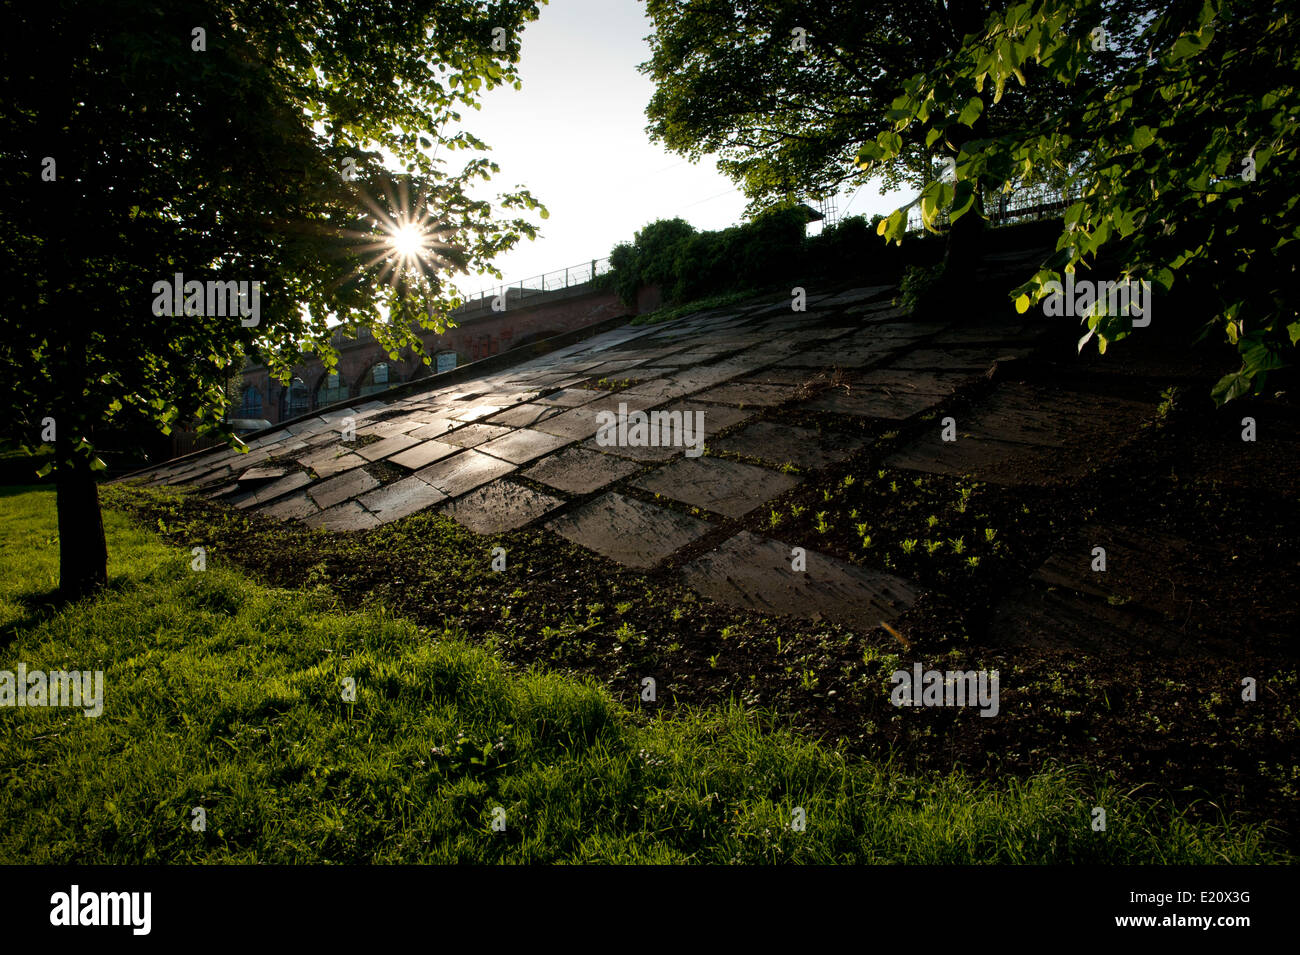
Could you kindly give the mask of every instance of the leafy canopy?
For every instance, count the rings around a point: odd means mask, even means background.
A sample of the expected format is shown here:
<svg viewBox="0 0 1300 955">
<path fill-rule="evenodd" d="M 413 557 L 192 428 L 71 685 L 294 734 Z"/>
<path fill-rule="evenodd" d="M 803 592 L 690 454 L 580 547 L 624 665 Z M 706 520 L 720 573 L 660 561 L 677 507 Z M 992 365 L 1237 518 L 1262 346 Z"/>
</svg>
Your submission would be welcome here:
<svg viewBox="0 0 1300 955">
<path fill-rule="evenodd" d="M 945 210 L 954 221 L 971 211 L 973 193 L 982 186 L 1001 188 L 1045 170 L 1057 170 L 1080 188 L 1081 198 L 1067 209 L 1056 251 L 1030 279 L 1011 293 L 1022 312 L 1044 297 L 1064 272 L 1095 266 L 1101 256 L 1119 265 L 1121 279 L 1144 280 L 1167 293 L 1176 282 L 1186 287 L 1183 299 L 1209 315 L 1202 334 L 1218 328 L 1239 351 L 1242 365 L 1214 387 L 1218 402 L 1263 390 L 1268 372 L 1293 360 L 1300 329 L 1293 302 L 1300 223 L 1297 218 L 1297 129 L 1300 113 L 1296 84 L 1300 71 L 1300 7 L 1294 1 L 1214 0 L 1152 4 L 1137 43 L 1125 51 L 1115 70 L 1100 78 L 1088 72 L 1109 6 L 1100 0 L 1027 0 L 989 17 L 985 29 L 936 67 L 911 78 L 891 105 L 894 125 L 860 149 L 859 164 L 868 173 L 905 160 L 903 136 L 942 137 L 1034 75 L 1047 77 L 1063 93 L 1062 112 L 963 142 L 955 164 L 955 182 L 931 182 L 920 199 L 927 222 Z M 1094 338 L 1100 350 L 1132 333 L 1131 318 L 1093 310 L 1079 348 Z M 881 235 L 900 242 L 905 226 L 905 209 L 880 224 Z"/>
<path fill-rule="evenodd" d="M 694 159 L 717 153 L 719 169 L 743 187 L 752 212 L 805 196 L 821 197 L 869 179 L 855 160 L 865 138 L 898 131 L 897 160 L 880 170 L 885 188 L 908 184 L 920 187 L 933 178 L 937 157 L 954 154 L 961 144 L 910 134 L 907 128 L 896 129 L 892 104 L 904 80 L 931 69 L 961 48 L 964 36 L 981 30 L 988 14 L 1001 4 L 984 0 L 813 0 L 796 4 L 783 0 L 647 0 L 647 14 L 652 22 L 651 59 L 640 67 L 657 87 L 647 108 L 650 135 L 670 149 Z M 1033 118 L 1054 116 L 1063 105 L 1059 89 L 1031 78 L 977 115 L 992 135 L 1013 129 Z M 1112 29 L 1119 40 L 1135 31 L 1133 1 L 1111 3 Z M 1118 54 L 1105 53 L 1091 60 L 1089 70 L 1101 76 L 1114 68 Z"/>
</svg>

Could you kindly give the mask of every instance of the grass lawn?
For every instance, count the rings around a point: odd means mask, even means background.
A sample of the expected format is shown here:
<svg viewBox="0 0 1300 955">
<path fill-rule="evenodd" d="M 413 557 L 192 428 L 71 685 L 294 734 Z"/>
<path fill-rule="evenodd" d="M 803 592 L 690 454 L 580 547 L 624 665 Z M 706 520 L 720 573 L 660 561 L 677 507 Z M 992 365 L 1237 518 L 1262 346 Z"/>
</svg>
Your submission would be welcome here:
<svg viewBox="0 0 1300 955">
<path fill-rule="evenodd" d="M 71 709 L 0 708 L 0 863 L 229 862 L 1080 862 L 1243 863 L 1288 861 L 1259 826 L 1192 819 L 1161 804 L 1124 794 L 1083 769 L 1055 769 L 1022 781 L 977 782 L 959 775 L 912 775 L 805 739 L 740 706 L 674 710 L 672 717 L 637 718 L 596 685 L 567 676 L 512 669 L 460 632 L 421 628 L 378 607 L 346 607 L 327 588 L 297 591 L 269 588 L 216 559 L 196 573 L 188 550 L 166 545 L 116 511 L 105 511 L 111 587 L 95 600 L 60 608 L 51 598 L 59 567 L 54 498 L 49 490 L 0 489 L 0 670 L 102 669 L 106 675 L 103 715 L 91 719 Z M 1106 808 L 1106 832 L 1091 830 L 1095 806 Z M 346 678 L 356 680 L 355 703 L 342 699 Z M 195 831 L 193 809 L 202 807 L 207 827 Z"/>
</svg>

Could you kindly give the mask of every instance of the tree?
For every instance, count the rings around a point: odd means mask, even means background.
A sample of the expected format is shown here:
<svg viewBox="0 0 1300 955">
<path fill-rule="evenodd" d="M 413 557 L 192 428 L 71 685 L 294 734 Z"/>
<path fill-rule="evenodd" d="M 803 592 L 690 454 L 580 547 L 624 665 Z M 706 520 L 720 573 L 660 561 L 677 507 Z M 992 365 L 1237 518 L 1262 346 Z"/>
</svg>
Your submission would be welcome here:
<svg viewBox="0 0 1300 955">
<path fill-rule="evenodd" d="M 652 137 L 691 159 L 718 152 L 718 168 L 741 185 L 751 201 L 750 212 L 806 196 L 821 197 L 879 174 L 884 189 L 907 184 L 919 188 L 938 180 L 947 158 L 956 158 L 967 136 L 1000 135 L 1032 119 L 1055 116 L 1062 104 L 1058 89 L 1035 78 L 969 117 L 969 126 L 951 127 L 945 137 L 912 136 L 908 127 L 895 128 L 893 102 L 905 80 L 935 67 L 961 48 L 966 35 L 981 31 L 987 15 L 1000 4 L 986 0 L 818 0 L 797 4 L 776 0 L 647 0 L 647 12 L 653 24 L 652 58 L 641 68 L 657 85 L 647 110 Z M 899 136 L 892 163 L 866 171 L 855 162 L 863 142 L 885 134 Z M 976 236 L 968 235 L 979 222 L 974 216 L 953 230 L 949 249 L 968 265 Z M 1112 28 L 1118 42 L 1133 32 L 1134 3 L 1110 3 Z M 1088 69 L 1104 75 L 1118 54 L 1106 52 L 1092 61 Z"/>
<path fill-rule="evenodd" d="M 6 201 L 0 208 L 5 332 L 0 347 L 0 401 L 4 437 L 31 450 L 52 443 L 59 515 L 61 589 L 69 598 L 92 592 L 106 581 L 106 550 L 94 477 L 97 434 L 146 424 L 165 431 L 189 418 L 234 440 L 225 422 L 224 370 L 253 347 L 286 379 L 293 362 L 310 350 L 335 363 L 329 319 L 370 327 L 390 351 L 419 346 L 413 323 L 441 329 L 459 298 L 446 280 L 451 271 L 482 267 L 536 228 L 523 217 L 498 218 L 490 203 L 468 195 L 475 180 L 488 180 L 498 167 L 478 155 L 453 172 L 444 158 L 455 150 L 487 148 L 468 132 L 443 132 L 486 87 L 517 82 L 518 30 L 538 13 L 534 2 L 443 0 L 394 5 L 373 0 L 305 0 L 290 7 L 274 2 L 104 0 L 93 4 L 53 0 L 5 6 L 6 43 L 0 64 L 0 166 Z M 500 196 L 501 211 L 540 207 L 525 189 Z"/>
<path fill-rule="evenodd" d="M 1043 169 L 1066 170 L 1082 194 L 1066 211 L 1056 251 L 1028 281 L 1011 292 L 1021 312 L 1054 291 L 1065 273 L 1095 266 L 1100 256 L 1118 265 L 1120 281 L 1144 281 L 1166 293 L 1178 282 L 1183 299 L 1205 318 L 1203 334 L 1218 328 L 1238 349 L 1242 365 L 1217 383 L 1212 393 L 1219 403 L 1263 389 L 1269 372 L 1293 361 L 1300 330 L 1292 285 L 1300 263 L 1296 209 L 1300 113 L 1300 3 L 1239 0 L 1186 0 L 1152 5 L 1136 43 L 1102 82 L 1087 73 L 1106 3 L 1029 0 L 990 17 L 984 30 L 943 63 L 909 81 L 893 105 L 896 127 L 862 148 L 863 169 L 901 160 L 900 136 L 934 135 L 982 102 L 991 84 L 994 103 L 1031 68 L 1048 77 L 1069 99 L 1061 113 L 996 135 L 967 139 L 956 163 L 956 183 L 928 186 L 921 206 L 927 215 L 969 216 L 974 182 L 1007 183 Z M 1108 305 L 1083 315 L 1087 328 L 1078 347 L 1093 339 L 1101 351 L 1132 333 L 1132 317 Z M 905 220 L 898 211 L 880 227 L 886 238 L 901 240 Z"/>
</svg>

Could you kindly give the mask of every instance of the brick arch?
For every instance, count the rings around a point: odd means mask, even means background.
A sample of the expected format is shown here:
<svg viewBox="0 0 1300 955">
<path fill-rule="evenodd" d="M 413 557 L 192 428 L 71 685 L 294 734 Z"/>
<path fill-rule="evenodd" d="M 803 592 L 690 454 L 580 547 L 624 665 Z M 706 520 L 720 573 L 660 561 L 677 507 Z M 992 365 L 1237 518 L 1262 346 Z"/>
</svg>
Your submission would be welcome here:
<svg viewBox="0 0 1300 955">
<path fill-rule="evenodd" d="M 380 365 L 387 365 L 389 372 L 389 379 L 385 387 L 391 387 L 407 379 L 402 376 L 401 363 L 392 360 L 386 355 L 381 355 L 364 368 L 356 377 L 354 385 L 348 391 L 354 397 L 360 397 L 366 379 L 373 369 Z"/>
<path fill-rule="evenodd" d="M 293 379 L 288 383 L 278 383 L 276 399 L 277 420 L 283 421 L 295 416 L 299 413 L 305 413 L 311 410 L 314 399 L 315 392 L 308 388 L 307 384 L 299 378 L 298 381 L 302 386 L 305 393 L 305 403 L 301 408 L 295 409 L 289 405 L 294 384 Z"/>
<path fill-rule="evenodd" d="M 258 419 L 266 417 L 266 411 L 269 400 L 260 387 L 252 384 L 245 384 L 240 394 L 240 402 L 233 417 Z M 256 408 L 250 410 L 246 415 L 245 410 L 248 403 L 248 396 L 250 392 L 256 396 Z"/>
<path fill-rule="evenodd" d="M 324 370 L 316 377 L 309 392 L 309 403 L 313 409 L 345 399 L 351 395 L 351 389 L 340 367 L 332 373 L 338 376 L 340 389 L 343 393 L 326 402 L 320 401 L 321 388 L 327 381 L 331 373 Z"/>
</svg>

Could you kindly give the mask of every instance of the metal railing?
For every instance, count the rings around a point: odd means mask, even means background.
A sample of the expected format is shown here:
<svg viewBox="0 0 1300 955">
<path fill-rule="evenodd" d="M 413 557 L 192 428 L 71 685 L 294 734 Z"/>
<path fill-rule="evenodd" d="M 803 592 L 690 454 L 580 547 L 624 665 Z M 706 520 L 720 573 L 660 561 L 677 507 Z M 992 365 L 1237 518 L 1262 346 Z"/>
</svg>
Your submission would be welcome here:
<svg viewBox="0 0 1300 955">
<path fill-rule="evenodd" d="M 985 213 L 992 224 L 998 225 L 1045 218 L 1057 215 L 1080 197 L 1078 183 L 1069 186 L 1066 190 L 1045 186 L 1026 187 L 1009 193 L 985 194 Z M 907 233 L 923 232 L 924 227 L 919 207 L 914 207 L 908 214 Z M 948 227 L 948 215 L 944 213 L 937 217 L 935 224 L 939 227 Z"/>
<path fill-rule="evenodd" d="M 611 271 L 608 256 L 525 279 L 514 281 L 481 291 L 477 296 L 468 300 L 455 314 L 460 315 L 491 311 L 493 302 L 500 297 L 507 308 L 516 307 L 523 301 L 590 284 L 597 276 Z"/>
</svg>

